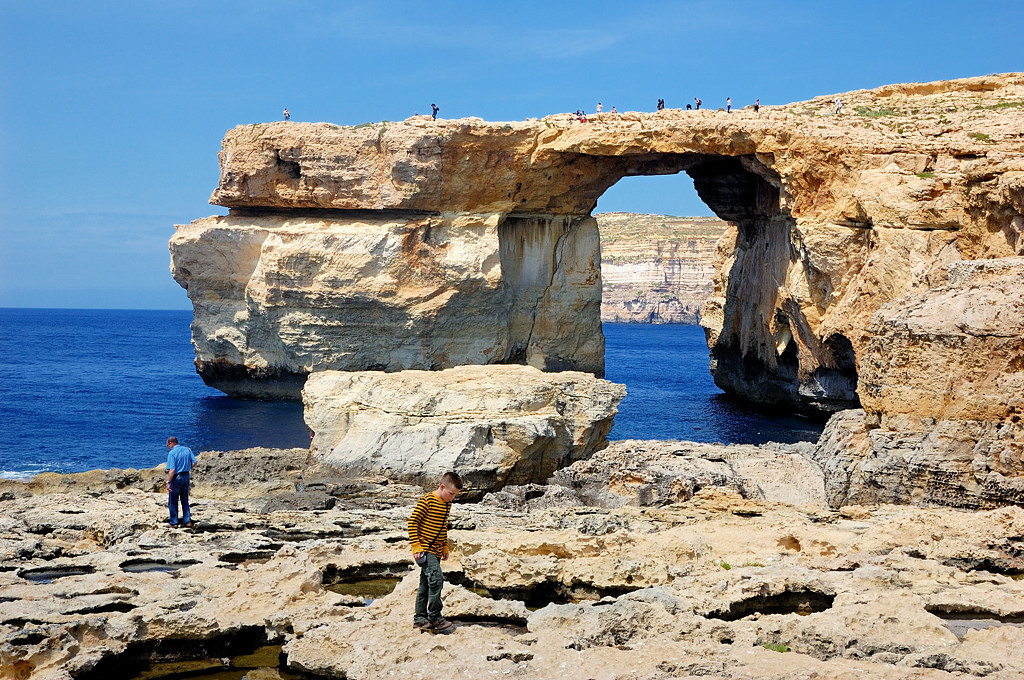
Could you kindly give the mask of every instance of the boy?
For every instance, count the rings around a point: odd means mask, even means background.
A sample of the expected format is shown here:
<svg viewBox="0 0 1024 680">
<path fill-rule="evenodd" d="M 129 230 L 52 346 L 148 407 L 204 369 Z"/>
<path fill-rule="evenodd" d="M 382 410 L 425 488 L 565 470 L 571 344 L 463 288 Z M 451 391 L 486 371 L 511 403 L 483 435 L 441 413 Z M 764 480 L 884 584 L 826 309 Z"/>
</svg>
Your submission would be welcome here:
<svg viewBox="0 0 1024 680">
<path fill-rule="evenodd" d="M 419 587 L 416 599 L 413 629 L 440 632 L 449 632 L 454 627 L 451 622 L 441 617 L 443 577 L 440 562 L 449 558 L 449 547 L 447 535 L 451 505 L 464 484 L 457 473 L 450 471 L 443 475 L 436 490 L 420 498 L 409 519 L 408 530 L 414 559 L 421 568 Z"/>
</svg>

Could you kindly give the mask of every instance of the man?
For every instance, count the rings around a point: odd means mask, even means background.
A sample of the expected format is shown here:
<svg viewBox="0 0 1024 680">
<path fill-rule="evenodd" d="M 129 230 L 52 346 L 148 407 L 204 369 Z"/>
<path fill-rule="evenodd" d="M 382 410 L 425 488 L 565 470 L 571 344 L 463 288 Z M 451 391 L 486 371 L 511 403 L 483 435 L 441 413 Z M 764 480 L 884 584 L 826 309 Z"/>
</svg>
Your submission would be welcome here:
<svg viewBox="0 0 1024 680">
<path fill-rule="evenodd" d="M 167 471 L 167 480 L 169 519 L 169 526 L 178 527 L 178 504 L 179 498 L 182 506 L 182 521 L 180 526 L 191 527 L 192 523 L 191 519 L 188 494 L 190 485 L 190 472 L 197 459 L 195 454 L 187 447 L 179 445 L 176 437 L 172 436 L 167 439 L 166 445 L 169 451 L 166 467 Z"/>
</svg>

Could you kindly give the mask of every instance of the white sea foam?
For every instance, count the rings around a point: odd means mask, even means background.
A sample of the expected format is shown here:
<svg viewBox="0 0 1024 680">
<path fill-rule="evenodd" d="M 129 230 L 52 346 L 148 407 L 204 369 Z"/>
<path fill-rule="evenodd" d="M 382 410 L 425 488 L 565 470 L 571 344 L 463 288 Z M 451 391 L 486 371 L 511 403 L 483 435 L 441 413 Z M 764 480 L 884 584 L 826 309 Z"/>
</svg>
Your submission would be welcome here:
<svg viewBox="0 0 1024 680">
<path fill-rule="evenodd" d="M 4 479 L 22 481 L 30 479 L 41 472 L 40 470 L 32 471 L 16 471 L 0 470 L 0 479 Z"/>
<path fill-rule="evenodd" d="M 44 465 L 37 465 L 25 470 L 6 470 L 0 469 L 0 479 L 5 479 L 19 481 L 25 481 L 30 479 L 41 473 L 48 472 L 59 472 L 60 470 L 52 466 Z"/>
</svg>

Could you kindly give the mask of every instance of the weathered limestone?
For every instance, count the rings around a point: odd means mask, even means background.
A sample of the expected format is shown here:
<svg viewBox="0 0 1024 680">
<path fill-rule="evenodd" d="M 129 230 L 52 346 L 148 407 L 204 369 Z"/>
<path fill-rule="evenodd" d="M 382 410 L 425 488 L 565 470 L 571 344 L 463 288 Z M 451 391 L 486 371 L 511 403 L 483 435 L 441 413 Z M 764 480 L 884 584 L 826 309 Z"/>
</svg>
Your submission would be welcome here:
<svg viewBox="0 0 1024 680">
<path fill-rule="evenodd" d="M 430 487 L 448 470 L 456 471 L 465 479 L 464 497 L 474 499 L 508 484 L 542 483 L 558 469 L 587 457 L 604 446 L 620 401 L 625 395 L 625 387 L 576 372 L 544 373 L 530 366 L 505 365 L 497 366 L 464 366 L 438 371 L 405 371 L 397 373 L 328 371 L 311 374 L 303 391 L 306 423 L 314 434 L 311 454 L 317 462 L 349 478 L 384 476 L 389 479 Z"/>
<path fill-rule="evenodd" d="M 536 510 L 559 505 L 616 508 L 624 505 L 643 506 L 658 506 L 689 500 L 702 489 L 710 487 L 733 490 L 747 498 L 801 505 L 824 505 L 823 471 L 810 459 L 813 444 L 722 445 L 679 441 L 624 440 L 611 442 L 607 447 L 588 458 L 555 472 L 546 486 L 532 485 L 506 488 L 486 496 L 485 503 L 516 510 Z"/>
<path fill-rule="evenodd" d="M 196 305 L 197 366 L 210 383 L 235 391 L 294 393 L 312 369 L 439 368 L 461 364 L 516 362 L 544 368 L 601 371 L 599 252 L 589 215 L 602 192 L 623 176 L 687 172 L 710 209 L 733 225 L 721 243 L 721 271 L 703 313 L 717 385 L 749 400 L 829 411 L 858 404 L 857 373 L 871 335 L 870 316 L 886 302 L 943 284 L 948 262 L 1024 255 L 1024 138 L 1024 74 L 1010 74 L 844 93 L 844 114 L 831 113 L 832 95 L 797 104 L 753 110 L 604 114 L 583 125 L 564 115 L 523 122 L 435 121 L 420 117 L 397 123 L 345 128 L 324 124 L 278 123 L 235 128 L 226 135 L 221 153 L 221 181 L 211 200 L 233 210 L 216 237 L 200 224 L 181 228 L 172 242 L 172 269 Z M 299 242 L 333 230 L 357 231 L 381 247 L 339 243 L 316 254 L 317 266 L 303 264 Z M 202 275 L 192 270 L 210 249 L 228 258 Z M 274 258 L 279 241 L 266 230 L 297 246 L 291 257 Z M 350 252 L 363 253 L 362 268 L 352 263 Z M 449 322 L 465 315 L 466 326 Z"/>
<path fill-rule="evenodd" d="M 319 370 L 375 370 L 436 369 L 457 365 L 522 362 L 548 370 L 574 368 L 603 374 L 603 340 L 597 311 L 600 305 L 598 235 L 592 218 L 512 219 L 493 214 L 434 216 L 367 213 L 356 216 L 319 217 L 295 215 L 210 217 L 179 228 L 171 242 L 174 277 L 189 291 L 194 307 L 193 339 L 197 369 L 207 383 L 236 396 L 297 398 L 308 373 Z"/>
<path fill-rule="evenodd" d="M 717 253 L 716 243 L 727 225 L 716 218 L 682 218 L 658 215 L 643 215 L 628 213 L 605 213 L 595 215 L 601 234 L 601 264 L 602 286 L 601 318 L 605 322 L 698 324 L 700 310 L 712 292 Z"/>
<path fill-rule="evenodd" d="M 632 677 L 662 680 L 688 676 L 777 680 L 814 677 L 947 680 L 966 677 L 1016 680 L 1024 663 L 1024 582 L 1011 577 L 1024 573 L 1018 538 L 1024 534 L 1024 509 L 1012 507 L 976 512 L 902 506 L 827 508 L 754 499 L 755 484 L 745 484 L 742 494 L 710 484 L 680 503 L 661 498 L 613 509 L 554 505 L 522 512 L 456 501 L 452 513 L 454 550 L 445 566 L 444 613 L 457 627 L 449 636 L 411 630 L 416 582 L 406 537 L 406 521 L 420 489 L 390 483 L 359 494 L 340 493 L 331 510 L 256 512 L 246 510 L 283 494 L 267 491 L 277 468 L 259 470 L 254 463 L 275 458 L 253 452 L 237 462 L 260 481 L 251 484 L 231 472 L 231 454 L 219 454 L 201 481 L 221 496 L 196 498 L 196 531 L 163 528 L 166 494 L 138 487 L 123 474 L 124 488 L 97 496 L 92 478 L 74 477 L 48 488 L 38 485 L 0 496 L 0 679 L 9 680 L 131 677 L 130 662 L 157 658 L 208 659 L 206 667 L 223 667 L 220 658 L 247 652 L 264 641 L 283 645 L 288 668 L 325 677 L 422 678 L 425 657 L 438 677 L 520 676 L 541 678 Z M 619 495 L 622 479 L 656 474 L 657 460 L 687 458 L 649 443 L 633 442 L 631 450 L 643 449 L 643 461 L 632 468 L 626 451 L 604 490 L 596 477 L 582 469 L 573 479 L 590 479 L 594 498 Z M 785 453 L 776 448 L 721 447 L 719 462 L 708 444 L 693 454 L 691 464 L 725 462 L 734 467 L 749 459 L 752 469 Z M 388 595 L 337 594 L 327 586 L 385 577 L 401 579 Z M 246 675 L 274 678 L 275 668 Z M 141 470 L 141 481 L 160 473 Z"/>
<path fill-rule="evenodd" d="M 983 508 L 1009 503 L 1024 504 L 1024 299 L 1024 257 L 953 263 L 949 265 L 947 285 L 886 304 L 873 316 L 870 339 L 861 361 L 860 388 L 864 410 L 834 415 L 821 439 L 815 456 L 825 469 L 829 499 L 832 504 L 880 502 L 940 503 L 965 508 Z"/>
</svg>

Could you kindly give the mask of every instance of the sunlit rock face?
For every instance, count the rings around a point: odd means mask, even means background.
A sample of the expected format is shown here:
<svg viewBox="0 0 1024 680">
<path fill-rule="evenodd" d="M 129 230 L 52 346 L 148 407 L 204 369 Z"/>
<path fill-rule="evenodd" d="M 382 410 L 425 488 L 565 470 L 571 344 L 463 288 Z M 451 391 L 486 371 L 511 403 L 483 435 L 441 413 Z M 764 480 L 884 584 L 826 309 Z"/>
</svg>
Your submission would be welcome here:
<svg viewBox="0 0 1024 680">
<path fill-rule="evenodd" d="M 815 455 L 826 470 L 829 501 L 836 506 L 848 503 L 903 502 L 939 503 L 972 509 L 1024 502 L 1024 299 L 1024 257 L 953 263 L 948 268 L 947 285 L 884 305 L 872 318 L 872 333 L 861 362 L 860 390 L 865 408 L 834 415 L 820 441 Z"/>
<path fill-rule="evenodd" d="M 436 370 L 464 364 L 525 363 L 547 370 L 579 369 L 602 375 L 604 345 L 599 320 L 600 284 L 597 228 L 593 219 L 564 216 L 525 218 L 494 215 L 417 216 L 372 213 L 325 217 L 288 214 L 212 217 L 180 227 L 171 242 L 174 276 L 189 291 L 194 307 L 193 337 L 197 370 L 210 385 L 236 396 L 297 398 L 309 373 L 321 370 Z"/>
<path fill-rule="evenodd" d="M 320 368 L 368 369 L 438 368 L 469 363 L 525 363 L 549 370 L 602 371 L 600 248 L 590 214 L 602 192 L 624 176 L 687 172 L 710 209 L 731 225 L 720 243 L 718 273 L 702 318 L 711 351 L 711 367 L 719 387 L 752 401 L 825 412 L 858 405 L 858 366 L 872 335 L 871 315 L 887 302 L 944 285 L 949 262 L 1024 255 L 1024 137 L 1024 74 L 1011 74 L 843 93 L 844 112 L 834 115 L 831 95 L 796 104 L 752 110 L 603 114 L 583 125 L 567 114 L 522 122 L 434 121 L 422 116 L 398 123 L 353 127 L 285 122 L 235 128 L 226 135 L 220 156 L 222 177 L 211 201 L 232 209 L 230 217 L 181 227 L 172 241 L 172 271 L 195 303 L 197 366 L 210 383 L 236 393 L 265 390 L 295 394 L 304 375 Z M 302 263 L 301 244 L 333 230 L 349 230 L 350 236 L 323 246 L 315 267 Z M 317 295 L 304 294 L 302 281 L 310 276 L 320 282 Z M 214 268 L 205 275 L 193 269 L 204 259 Z M 220 250 L 226 260 L 213 263 L 209 252 Z M 293 255 L 281 256 L 285 233 Z"/>
</svg>

